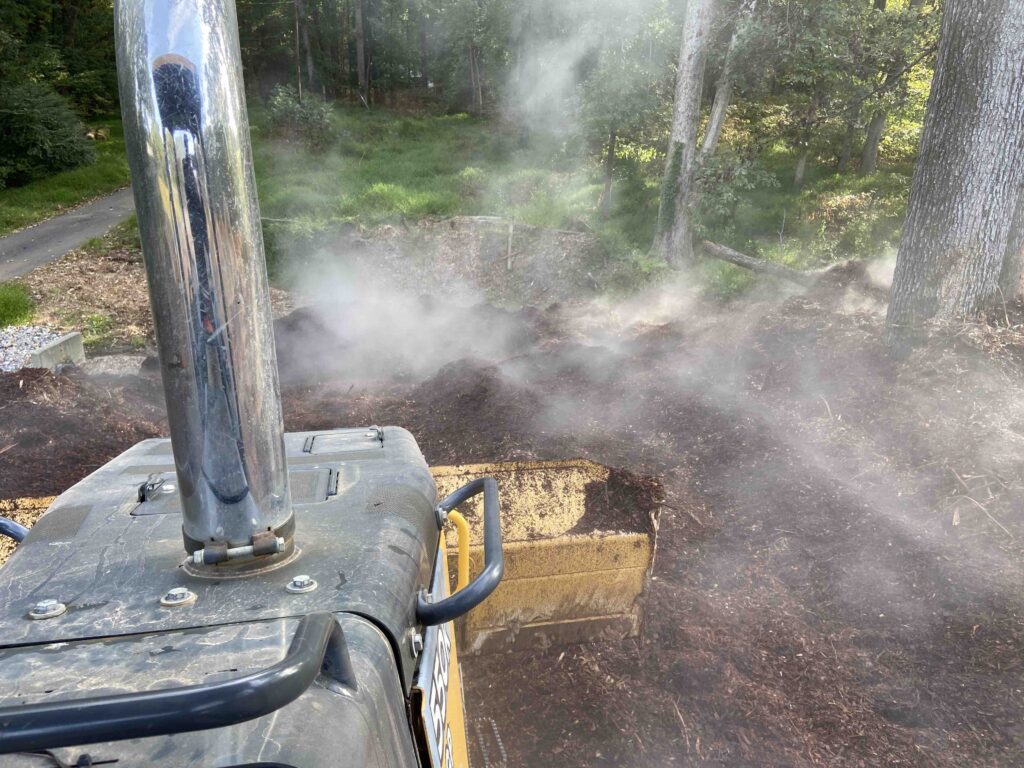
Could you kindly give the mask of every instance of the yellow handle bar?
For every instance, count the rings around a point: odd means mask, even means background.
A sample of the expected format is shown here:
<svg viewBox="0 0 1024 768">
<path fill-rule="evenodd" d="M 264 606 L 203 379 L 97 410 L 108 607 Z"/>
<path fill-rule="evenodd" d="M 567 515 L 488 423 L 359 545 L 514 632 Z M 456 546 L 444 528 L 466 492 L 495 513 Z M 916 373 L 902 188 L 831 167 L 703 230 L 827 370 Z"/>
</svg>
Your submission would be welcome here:
<svg viewBox="0 0 1024 768">
<path fill-rule="evenodd" d="M 448 520 L 452 522 L 457 530 L 458 540 L 458 569 L 456 591 L 460 591 L 469 584 L 469 562 L 470 558 L 469 525 L 463 515 L 453 510 L 448 513 Z"/>
</svg>

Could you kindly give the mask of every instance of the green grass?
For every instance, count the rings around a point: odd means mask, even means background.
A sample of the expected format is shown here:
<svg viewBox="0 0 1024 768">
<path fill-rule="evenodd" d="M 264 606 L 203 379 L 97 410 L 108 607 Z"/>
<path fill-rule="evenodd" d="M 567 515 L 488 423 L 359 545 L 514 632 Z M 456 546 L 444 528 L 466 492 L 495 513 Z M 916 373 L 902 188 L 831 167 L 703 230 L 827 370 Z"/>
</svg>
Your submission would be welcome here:
<svg viewBox="0 0 1024 768">
<path fill-rule="evenodd" d="M 504 122 L 461 115 L 412 116 L 387 110 L 336 106 L 332 114 L 334 140 L 326 150 L 315 153 L 301 143 L 270 138 L 260 106 L 252 110 L 254 157 L 270 267 L 286 252 L 301 252 L 303 244 L 343 226 L 374 226 L 384 223 L 460 215 L 500 215 L 538 226 L 575 229 L 582 224 L 596 234 L 610 256 L 630 265 L 641 281 L 661 273 L 663 265 L 647 254 L 655 228 L 663 163 L 653 150 L 625 143 L 618 161 L 610 218 L 602 222 L 597 212 L 602 186 L 601 158 L 579 141 L 535 132 L 527 134 Z M 910 161 L 898 153 L 874 175 L 839 174 L 822 161 L 811 161 L 803 188 L 791 184 L 795 157 L 778 143 L 765 149 L 755 162 L 760 183 L 725 195 L 731 202 L 702 220 L 703 235 L 744 251 L 800 268 L 814 267 L 844 258 L 872 258 L 897 243 L 911 174 Z M 97 143 L 98 162 L 16 189 L 0 190 L 0 234 L 128 183 L 121 123 L 109 119 L 110 141 Z M 741 292 L 752 282 L 747 274 L 721 264 L 701 268 L 713 292 L 726 296 Z M 123 229 L 123 238 L 138 238 L 133 223 Z"/>
<path fill-rule="evenodd" d="M 113 118 L 89 121 L 89 127 L 100 126 L 109 128 L 109 140 L 95 142 L 97 158 L 94 163 L 41 179 L 20 187 L 0 189 L 0 236 L 36 223 L 74 206 L 127 185 L 129 178 L 121 120 Z"/>
<path fill-rule="evenodd" d="M 421 218 L 479 214 L 510 216 L 529 224 L 560 228 L 593 214 L 600 192 L 588 164 L 581 165 L 573 149 L 560 140 L 535 135 L 525 142 L 516 130 L 498 122 L 458 115 L 415 117 L 387 111 L 339 107 L 333 112 L 337 142 L 323 153 L 311 152 L 299 144 L 268 139 L 259 128 L 263 120 L 258 111 L 254 114 L 254 156 L 268 245 L 272 261 L 279 242 L 294 247 L 296 237 L 308 237 L 344 224 L 372 226 L 387 222 L 414 221 Z"/>
<path fill-rule="evenodd" d="M 336 142 L 324 152 L 311 152 L 298 143 L 281 142 L 262 136 L 260 112 L 254 114 L 254 152 L 270 263 L 302 242 L 341 225 L 375 226 L 382 223 L 458 215 L 501 215 L 541 227 L 576 228 L 581 223 L 596 233 L 611 256 L 636 264 L 640 274 L 658 273 L 647 254 L 654 233 L 663 160 L 639 153 L 629 144 L 618 161 L 611 216 L 602 222 L 596 212 L 602 188 L 600 159 L 578 142 L 535 132 L 525 135 L 503 122 L 458 115 L 413 117 L 385 110 L 336 107 L 333 117 Z M 738 188 L 727 195 L 731 202 L 703 221 L 703 235 L 738 249 L 800 268 L 813 267 L 844 258 L 872 258 L 897 243 L 912 169 L 908 163 L 885 166 L 871 177 L 837 173 L 822 161 L 811 161 L 803 188 L 792 184 L 795 157 L 781 143 L 766 149 L 756 160 L 758 182 L 752 189 Z M 733 294 L 751 283 L 743 274 L 717 267 L 705 270 L 717 293 Z"/>
<path fill-rule="evenodd" d="M 111 341 L 112 333 L 115 329 L 113 319 L 105 314 L 96 313 L 82 316 L 78 324 L 82 328 L 83 342 L 87 347 L 97 347 L 105 345 Z"/>
<path fill-rule="evenodd" d="M 13 282 L 0 283 L 0 328 L 27 323 L 33 316 L 35 305 L 28 291 L 23 285 Z"/>
</svg>

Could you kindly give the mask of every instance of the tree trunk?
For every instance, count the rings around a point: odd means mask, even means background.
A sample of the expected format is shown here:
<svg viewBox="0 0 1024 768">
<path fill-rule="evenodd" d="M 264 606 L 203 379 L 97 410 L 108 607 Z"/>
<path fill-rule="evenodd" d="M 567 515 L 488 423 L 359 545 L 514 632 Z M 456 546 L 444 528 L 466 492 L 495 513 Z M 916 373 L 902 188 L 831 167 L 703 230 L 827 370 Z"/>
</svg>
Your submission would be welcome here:
<svg viewBox="0 0 1024 768">
<path fill-rule="evenodd" d="M 1001 287 L 1002 297 L 1007 300 L 1016 298 L 1024 297 L 1024 187 L 1018 190 L 1016 210 L 1011 226 L 1001 280 Z"/>
<path fill-rule="evenodd" d="M 862 152 L 860 171 L 860 175 L 868 175 L 874 173 L 877 169 L 878 153 L 880 144 L 883 138 L 887 120 L 887 113 L 883 110 L 879 110 L 872 116 L 867 129 L 865 142 Z"/>
<path fill-rule="evenodd" d="M 724 122 L 731 98 L 732 85 L 731 72 L 725 69 L 716 84 L 714 99 L 704 139 L 700 153 L 701 162 L 714 155 Z M 728 68 L 728 59 L 726 64 Z"/>
<path fill-rule="evenodd" d="M 356 58 L 359 95 L 364 104 L 368 106 L 369 83 L 368 78 L 368 64 L 366 52 L 365 15 L 364 0 L 354 0 L 355 18 Z"/>
<path fill-rule="evenodd" d="M 296 84 L 298 101 L 301 105 L 303 97 L 303 90 L 300 43 L 300 22 L 299 18 L 300 0 L 294 0 L 294 53 L 296 76 Z"/>
<path fill-rule="evenodd" d="M 658 229 L 653 248 L 663 256 L 668 263 L 678 266 L 693 260 L 693 235 L 691 217 L 691 206 L 694 201 L 693 185 L 695 174 L 696 147 L 705 61 L 716 9 L 716 0 L 690 0 L 682 32 L 676 82 L 673 122 L 668 149 L 658 220 Z"/>
<path fill-rule="evenodd" d="M 1013 232 L 1024 174 L 1024 62 L 1024 4 L 1016 0 L 948 0 L 943 18 L 937 62 L 898 255 L 887 321 L 886 339 L 897 356 L 904 356 L 919 339 L 924 322 L 932 318 L 954 320 L 968 316 L 998 296 L 1008 252 L 1018 239 Z"/>
<path fill-rule="evenodd" d="M 474 114 L 480 114 L 483 110 L 482 81 L 481 73 L 479 64 L 480 56 L 480 51 L 475 42 L 470 40 L 468 51 L 471 86 L 471 112 Z"/>
<path fill-rule="evenodd" d="M 745 0 L 740 9 L 736 24 L 731 36 L 722 70 L 715 86 L 715 95 L 700 155 L 700 162 L 714 155 L 731 99 L 733 67 L 737 53 L 738 41 L 742 35 L 745 26 L 752 16 L 756 6 L 756 0 Z"/>
<path fill-rule="evenodd" d="M 612 130 L 609 136 L 607 152 L 605 162 L 605 182 L 600 204 L 600 216 L 603 221 L 609 219 L 611 208 L 611 194 L 613 181 L 615 161 L 615 156 L 617 144 L 617 132 Z"/>
<path fill-rule="evenodd" d="M 804 184 L 806 180 L 806 173 L 810 152 L 810 148 L 805 146 L 799 154 L 795 170 L 793 183 L 796 188 L 801 188 Z"/>
<path fill-rule="evenodd" d="M 429 70 L 429 66 L 428 27 L 429 21 L 426 14 L 420 7 L 418 30 L 419 39 L 420 69 L 420 75 L 423 88 L 428 88 L 430 83 Z"/>
<path fill-rule="evenodd" d="M 314 66 L 312 50 L 310 43 L 308 18 L 307 18 L 304 0 L 296 0 L 296 9 L 298 28 L 301 33 L 301 42 L 305 52 L 306 66 L 306 82 L 312 89 L 314 78 Z"/>
<path fill-rule="evenodd" d="M 348 3 L 344 0 L 339 3 L 339 8 L 341 23 L 341 32 L 339 49 L 339 67 L 342 86 L 347 89 L 350 83 L 350 74 L 349 43 L 351 35 L 349 8 Z"/>
<path fill-rule="evenodd" d="M 837 171 L 841 173 L 847 171 L 852 157 L 853 146 L 853 142 L 856 132 L 856 124 L 855 120 L 851 119 L 846 122 L 846 128 L 837 161 Z"/>
</svg>

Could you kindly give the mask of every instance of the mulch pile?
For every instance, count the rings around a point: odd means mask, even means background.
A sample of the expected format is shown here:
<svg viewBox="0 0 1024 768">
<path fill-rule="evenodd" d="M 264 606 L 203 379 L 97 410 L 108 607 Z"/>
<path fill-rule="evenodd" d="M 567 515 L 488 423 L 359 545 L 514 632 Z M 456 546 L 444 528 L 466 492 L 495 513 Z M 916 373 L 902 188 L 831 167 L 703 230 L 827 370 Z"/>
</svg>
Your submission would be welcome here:
<svg viewBox="0 0 1024 768">
<path fill-rule="evenodd" d="M 0 499 L 56 495 L 137 442 L 166 433 L 166 420 L 162 403 L 153 395 L 158 390 L 142 381 L 120 382 L 116 387 L 70 372 L 56 377 L 46 369 L 25 369 L 0 375 Z"/>
<path fill-rule="evenodd" d="M 553 315 L 510 317 L 523 331 L 501 356 L 467 354 L 426 371 L 392 361 L 404 376 L 338 368 L 323 382 L 285 380 L 286 427 L 292 431 L 388 422 L 410 428 L 431 463 L 584 457 L 651 477 L 652 498 L 664 503 L 646 630 L 642 641 L 463 659 L 470 715 L 478 726 L 491 717 L 501 732 L 509 766 L 1024 765 L 1024 476 L 1024 358 L 1013 314 L 969 327 L 935 329 L 930 342 L 906 363 L 892 363 L 880 345 L 881 315 L 824 292 L 763 308 L 759 314 L 698 305 L 682 318 L 588 335 L 568 307 Z M 53 494 L 138 439 L 163 431 L 158 383 L 135 380 L 122 386 L 24 371 L 0 380 L 0 451 L 0 496 Z M 287 346 L 291 355 L 304 336 L 296 331 Z"/>
</svg>

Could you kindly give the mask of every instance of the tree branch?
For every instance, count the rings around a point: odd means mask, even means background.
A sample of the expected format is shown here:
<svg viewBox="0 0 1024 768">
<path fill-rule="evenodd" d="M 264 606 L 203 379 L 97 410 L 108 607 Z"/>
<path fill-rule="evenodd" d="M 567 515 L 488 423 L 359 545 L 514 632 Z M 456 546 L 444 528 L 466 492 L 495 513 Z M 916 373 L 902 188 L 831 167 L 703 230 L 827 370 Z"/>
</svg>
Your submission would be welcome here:
<svg viewBox="0 0 1024 768">
<path fill-rule="evenodd" d="M 884 303 L 888 301 L 889 295 L 888 290 L 871 281 L 865 261 L 851 260 L 835 264 L 822 269 L 803 271 L 748 255 L 714 242 L 704 240 L 700 242 L 707 255 L 755 272 L 786 280 L 806 288 L 827 285 L 837 288 L 855 286 L 862 293 Z"/>
<path fill-rule="evenodd" d="M 714 242 L 705 240 L 700 243 L 708 255 L 746 269 L 790 281 L 806 287 L 812 285 L 817 282 L 819 276 L 814 273 L 800 271 L 784 265 L 766 261 L 740 252 Z"/>
</svg>

